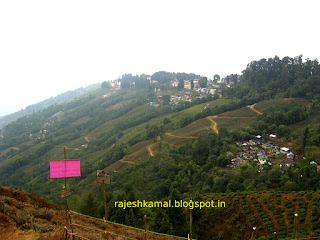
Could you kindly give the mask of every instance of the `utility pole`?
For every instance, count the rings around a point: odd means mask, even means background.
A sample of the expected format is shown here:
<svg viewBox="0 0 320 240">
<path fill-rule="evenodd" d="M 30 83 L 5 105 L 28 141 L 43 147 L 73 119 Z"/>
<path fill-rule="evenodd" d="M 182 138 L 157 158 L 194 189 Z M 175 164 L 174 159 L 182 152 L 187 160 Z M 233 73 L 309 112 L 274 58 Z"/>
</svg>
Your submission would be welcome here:
<svg viewBox="0 0 320 240">
<path fill-rule="evenodd" d="M 253 227 L 252 235 L 251 236 L 250 240 L 253 240 L 255 236 L 255 231 L 257 227 Z"/>
<path fill-rule="evenodd" d="M 296 220 L 299 215 L 300 214 L 296 213 L 294 215 L 294 231 L 293 238 L 295 238 L 296 232 L 296 227 L 297 229 L 296 224 Z"/>
</svg>

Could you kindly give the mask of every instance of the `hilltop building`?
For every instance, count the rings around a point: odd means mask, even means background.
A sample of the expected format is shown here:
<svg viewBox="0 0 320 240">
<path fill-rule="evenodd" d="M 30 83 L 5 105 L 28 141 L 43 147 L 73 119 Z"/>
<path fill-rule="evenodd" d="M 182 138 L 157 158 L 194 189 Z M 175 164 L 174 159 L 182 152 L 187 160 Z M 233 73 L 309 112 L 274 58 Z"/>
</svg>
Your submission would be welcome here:
<svg viewBox="0 0 320 240">
<path fill-rule="evenodd" d="M 179 82 L 176 78 L 172 81 L 171 82 L 171 86 L 174 87 L 178 87 Z"/>
<path fill-rule="evenodd" d="M 199 81 L 199 79 L 195 79 L 193 80 L 194 88 L 200 88 Z"/>
<path fill-rule="evenodd" d="M 187 89 L 191 89 L 191 81 L 189 80 L 184 80 L 184 88 Z"/>
</svg>

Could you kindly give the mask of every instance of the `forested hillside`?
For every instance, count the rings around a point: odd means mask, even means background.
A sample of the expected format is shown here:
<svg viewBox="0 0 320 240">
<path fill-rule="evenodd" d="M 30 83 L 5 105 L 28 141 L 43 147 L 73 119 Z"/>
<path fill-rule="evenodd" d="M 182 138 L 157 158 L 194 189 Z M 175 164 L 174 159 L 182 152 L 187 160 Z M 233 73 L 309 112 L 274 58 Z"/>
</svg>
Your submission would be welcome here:
<svg viewBox="0 0 320 240">
<path fill-rule="evenodd" d="M 93 84 L 95 85 L 91 85 L 84 88 L 80 88 L 75 90 L 66 92 L 55 97 L 52 97 L 43 101 L 26 107 L 26 108 L 11 114 L 4 116 L 0 117 L 0 129 L 4 127 L 6 125 L 12 122 L 17 120 L 17 119 L 31 114 L 35 112 L 40 111 L 52 105 L 59 104 L 60 104 L 71 101 L 76 98 L 82 95 L 91 91 L 95 90 L 101 86 L 98 84 Z"/>
<path fill-rule="evenodd" d="M 96 181 L 96 170 L 104 169 L 111 173 L 111 185 L 107 185 L 108 214 L 109 220 L 137 227 L 143 227 L 143 215 L 148 215 L 150 230 L 182 236 L 188 235 L 188 211 L 183 208 L 131 208 L 123 209 L 114 207 L 116 201 L 146 200 L 150 201 L 220 199 L 226 202 L 226 208 L 194 209 L 194 236 L 198 239 L 241 239 L 250 237 L 252 227 L 257 227 L 256 237 L 275 239 L 275 231 L 282 238 L 294 236 L 293 213 L 298 212 L 299 216 L 297 236 L 319 236 L 319 215 L 316 209 L 320 186 L 319 160 L 320 156 L 320 67 L 316 59 L 303 61 L 302 56 L 292 58 L 286 57 L 281 60 L 277 57 L 250 62 L 241 75 L 232 74 L 219 80 L 216 75 L 212 82 L 206 77 L 194 74 L 159 72 L 152 75 L 133 76 L 127 73 L 117 80 L 102 83 L 102 87 L 67 103 L 57 104 L 19 119 L 3 128 L 0 133 L 0 184 L 35 193 L 57 203 L 62 203 L 59 192 L 63 183 L 62 179 L 49 179 L 49 160 L 64 158 L 64 147 L 68 159 L 81 159 L 81 177 L 68 179 L 68 185 L 73 191 L 69 198 L 71 208 L 96 217 L 104 217 L 102 187 Z M 280 151 L 284 148 L 290 150 L 291 155 Z M 215 222 L 223 223 L 218 227 Z M 247 225 L 248 229 L 240 226 Z"/>
</svg>

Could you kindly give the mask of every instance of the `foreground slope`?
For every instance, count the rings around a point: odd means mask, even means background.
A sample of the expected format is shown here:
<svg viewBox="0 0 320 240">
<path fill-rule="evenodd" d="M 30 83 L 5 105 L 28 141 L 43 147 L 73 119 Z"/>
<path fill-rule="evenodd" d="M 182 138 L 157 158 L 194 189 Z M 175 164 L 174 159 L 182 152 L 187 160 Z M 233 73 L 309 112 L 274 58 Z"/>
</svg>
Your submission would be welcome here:
<svg viewBox="0 0 320 240">
<path fill-rule="evenodd" d="M 15 191 L 9 188 L 0 186 L 0 238 L 9 240 L 20 239 L 24 240 L 35 239 L 59 240 L 65 239 L 65 225 L 66 227 L 65 211 L 59 206 L 51 203 L 44 199 L 32 194 L 26 193 L 22 191 Z M 71 234 L 93 240 L 104 239 L 106 231 L 109 239 L 117 239 L 127 237 L 131 239 L 142 239 L 146 236 L 150 239 L 160 240 L 164 239 L 177 240 L 182 240 L 187 238 L 171 236 L 149 231 L 147 232 L 143 229 L 132 228 L 132 227 L 109 222 L 107 228 L 103 219 L 97 219 L 71 211 L 70 216 L 72 228 L 67 224 L 69 234 L 67 239 L 71 239 Z"/>
</svg>

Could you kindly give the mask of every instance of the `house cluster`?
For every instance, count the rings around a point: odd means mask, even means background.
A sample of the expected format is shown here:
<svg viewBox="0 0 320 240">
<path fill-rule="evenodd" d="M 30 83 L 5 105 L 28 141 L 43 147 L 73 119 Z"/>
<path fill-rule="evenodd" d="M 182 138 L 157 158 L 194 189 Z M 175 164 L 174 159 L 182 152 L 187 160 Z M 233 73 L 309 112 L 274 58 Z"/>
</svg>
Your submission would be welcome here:
<svg viewBox="0 0 320 240">
<path fill-rule="evenodd" d="M 259 169 L 259 171 L 263 169 L 266 165 L 272 165 L 275 159 L 279 159 L 281 163 L 280 166 L 281 168 L 283 166 L 290 167 L 294 165 L 294 160 L 295 156 L 288 147 L 281 147 L 277 146 L 278 142 L 276 139 L 276 135 L 270 133 L 269 139 L 265 140 L 259 135 L 252 139 L 247 142 L 239 143 L 238 141 L 237 145 L 243 149 L 238 153 L 237 153 L 236 157 L 231 160 L 232 164 L 225 166 L 230 168 L 234 168 L 242 164 L 250 161 L 254 161 Z"/>
<path fill-rule="evenodd" d="M 159 107 L 160 105 L 160 103 L 158 102 L 150 102 L 149 105 L 155 107 Z"/>
<path fill-rule="evenodd" d="M 179 101 L 186 101 L 191 102 L 193 98 L 193 96 L 189 93 L 187 93 L 183 95 L 172 95 L 170 98 L 170 105 L 175 106 L 177 105 Z"/>
<path fill-rule="evenodd" d="M 63 112 L 61 111 L 60 111 L 54 114 L 50 117 L 49 116 L 48 122 L 44 123 L 39 131 L 39 136 L 37 133 L 38 137 L 34 137 L 34 141 L 37 142 L 41 140 L 41 139 L 45 139 L 47 134 L 49 134 L 49 130 L 46 129 L 51 126 L 53 123 L 62 119 Z M 33 135 L 31 134 L 28 136 L 31 138 L 33 138 Z"/>
<path fill-rule="evenodd" d="M 186 101 L 191 102 L 194 97 L 190 94 L 192 93 L 184 93 L 186 94 L 178 95 L 174 95 L 170 96 L 170 105 L 173 106 L 177 106 L 178 102 L 182 101 Z M 149 105 L 155 107 L 159 107 L 163 101 L 162 100 L 162 96 L 159 95 L 158 97 L 158 101 L 154 102 L 149 102 Z"/>
<path fill-rule="evenodd" d="M 199 83 L 200 80 L 198 79 L 194 79 L 193 82 L 193 90 L 197 91 L 201 93 L 209 94 L 213 94 L 217 92 L 219 90 L 220 86 L 219 84 L 213 84 L 212 82 L 208 82 L 206 88 L 201 88 L 200 84 Z M 183 80 L 184 85 L 184 89 L 188 89 L 191 90 L 192 88 L 192 81 L 190 80 Z M 180 81 L 175 78 L 174 80 L 170 81 L 172 87 L 178 87 Z"/>
<path fill-rule="evenodd" d="M 310 165 L 317 167 L 318 171 L 320 171 L 320 165 L 318 163 L 314 161 L 310 161 Z"/>
<path fill-rule="evenodd" d="M 118 80 L 113 80 L 111 81 L 110 82 L 110 87 L 114 89 L 115 90 L 120 90 L 121 88 L 121 82 Z"/>
<path fill-rule="evenodd" d="M 150 84 L 155 84 L 156 85 L 160 83 L 156 80 L 152 80 L 151 77 L 147 77 L 147 81 L 148 80 Z"/>
</svg>

